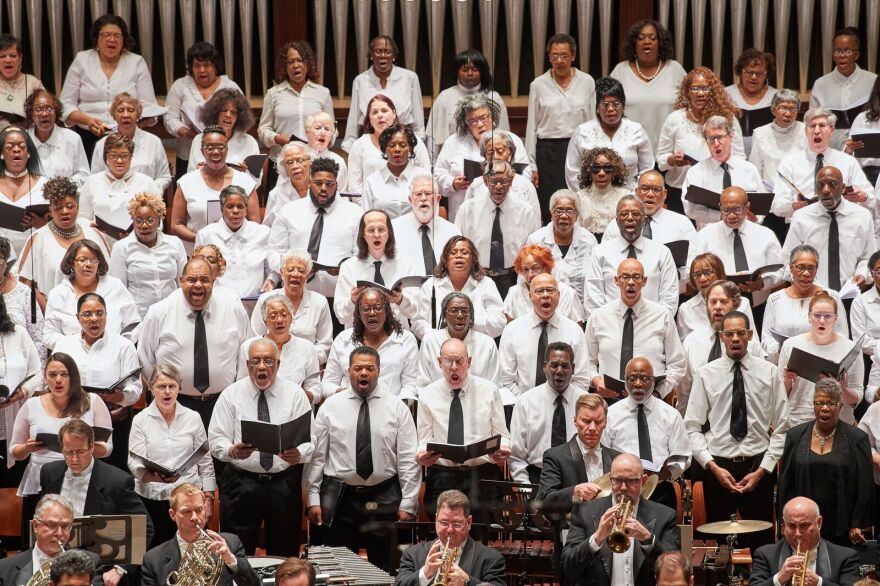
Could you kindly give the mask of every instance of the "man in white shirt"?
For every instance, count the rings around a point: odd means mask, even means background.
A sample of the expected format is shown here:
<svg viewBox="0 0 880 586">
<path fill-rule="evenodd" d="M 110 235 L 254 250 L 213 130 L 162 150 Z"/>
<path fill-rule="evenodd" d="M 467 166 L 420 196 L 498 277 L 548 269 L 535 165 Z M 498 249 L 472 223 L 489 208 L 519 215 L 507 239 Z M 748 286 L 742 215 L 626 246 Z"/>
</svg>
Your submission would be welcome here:
<svg viewBox="0 0 880 586">
<path fill-rule="evenodd" d="M 572 380 L 576 386 L 586 390 L 589 386 L 586 346 L 583 332 L 577 323 L 557 312 L 560 297 L 557 280 L 550 274 L 543 273 L 532 278 L 529 294 L 533 310 L 507 324 L 501 336 L 499 355 L 500 385 L 517 397 L 546 381 L 543 362 L 551 342 L 567 342 L 573 349 Z"/>
<path fill-rule="evenodd" d="M 253 335 L 246 312 L 238 299 L 213 296 L 214 279 L 209 263 L 202 258 L 192 258 L 185 266 L 180 280 L 181 288 L 162 301 L 151 306 L 141 325 L 138 353 L 144 376 L 148 380 L 156 365 L 162 363 L 171 364 L 179 369 L 183 379 L 178 400 L 181 404 L 199 413 L 207 429 L 216 400 L 221 391 L 237 379 L 238 352 L 242 343 Z"/>
<path fill-rule="evenodd" d="M 428 467 L 424 500 L 431 516 L 435 512 L 431 505 L 444 490 L 457 487 L 468 495 L 477 511 L 501 496 L 495 491 L 482 491 L 479 486 L 479 480 L 502 480 L 500 467 L 510 456 L 509 435 L 505 421 L 500 391 L 493 382 L 469 374 L 471 360 L 464 342 L 451 337 L 441 347 L 439 361 L 444 377 L 429 385 L 420 392 L 417 415 L 419 444 L 416 459 L 420 465 Z M 428 443 L 467 445 L 496 436 L 500 436 L 497 449 L 487 455 L 459 462 L 443 458 L 441 453 L 428 450 Z"/>
<path fill-rule="evenodd" d="M 710 157 L 699 162 L 688 170 L 682 188 L 682 201 L 685 214 L 695 221 L 698 230 L 708 224 L 720 220 L 718 211 L 702 205 L 693 203 L 687 199 L 689 186 L 697 186 L 718 193 L 731 186 L 738 186 L 747 191 L 757 191 L 762 187 L 760 174 L 754 165 L 743 158 L 732 154 L 733 129 L 726 117 L 715 115 L 708 118 L 703 126 L 703 134 L 708 146 Z"/>
<path fill-rule="evenodd" d="M 639 177 L 635 193 L 644 204 L 645 220 L 641 236 L 662 244 L 683 240 L 690 241 L 697 233 L 692 222 L 684 215 L 670 210 L 665 207 L 667 195 L 667 191 L 663 175 L 659 171 L 653 169 L 643 172 Z M 619 237 L 620 231 L 617 222 L 610 222 L 607 227 L 603 237 Z"/>
<path fill-rule="evenodd" d="M 645 297 L 662 305 L 674 316 L 678 306 L 679 274 L 670 250 L 664 245 L 647 238 L 643 235 L 646 213 L 644 204 L 636 196 L 626 195 L 618 201 L 616 221 L 620 235 L 614 238 L 604 237 L 601 243 L 593 248 L 587 260 L 584 302 L 588 315 L 617 298 L 619 294 L 614 285 L 616 273 L 621 262 L 627 258 L 640 260 L 646 281 L 641 285 L 646 285 L 644 292 Z"/>
<path fill-rule="evenodd" d="M 421 481 L 421 471 L 415 459 L 418 438 L 412 414 L 399 398 L 378 388 L 380 357 L 374 349 L 361 345 L 350 354 L 348 373 L 352 387 L 330 397 L 322 406 L 315 420 L 315 452 L 306 472 L 306 486 L 308 497 L 308 517 L 313 526 L 313 543 L 333 546 L 345 546 L 356 552 L 365 547 L 372 564 L 388 569 L 391 526 L 397 521 L 415 521 L 418 510 L 418 497 Z M 333 516 L 325 519 L 324 513 Z"/>
<path fill-rule="evenodd" d="M 807 149 L 790 154 L 780 161 L 774 186 L 775 195 L 771 207 L 771 212 L 790 221 L 794 212 L 810 204 L 816 196 L 815 187 L 815 178 L 823 166 L 833 166 L 840 170 L 845 184 L 848 188 L 845 194 L 847 200 L 861 205 L 866 208 L 874 215 L 875 197 L 873 187 L 866 178 L 857 159 L 852 156 L 831 147 L 830 143 L 837 121 L 837 116 L 825 108 L 817 107 L 807 111 L 804 116 L 805 131 L 807 139 Z"/>
<path fill-rule="evenodd" d="M 653 395 L 655 383 L 653 369 L 649 360 L 643 357 L 634 357 L 626 367 L 625 387 L 629 396 L 611 406 L 608 412 L 608 419 L 603 438 L 605 444 L 622 453 L 637 454 L 644 464 L 649 461 L 654 466 L 647 472 L 659 475 L 659 482 L 650 499 L 674 509 L 677 505 L 673 483 L 681 476 L 689 462 L 691 450 L 681 415 L 674 407 Z"/>
<path fill-rule="evenodd" d="M 419 171 L 414 176 L 411 183 L 409 202 L 412 211 L 394 219 L 391 223 L 396 242 L 398 254 L 410 257 L 415 266 L 424 267 L 424 274 L 430 276 L 440 257 L 447 241 L 453 236 L 462 234 L 458 227 L 437 214 L 437 207 L 441 198 L 436 181 L 429 172 Z"/>
<path fill-rule="evenodd" d="M 575 406 L 577 399 L 588 390 L 571 384 L 574 367 L 574 351 L 570 345 L 564 342 L 553 342 L 548 345 L 543 361 L 543 373 L 546 381 L 524 393 L 514 407 L 510 426 L 511 444 L 510 473 L 515 482 L 538 484 L 540 480 L 543 454 L 547 449 L 568 443 L 575 431 Z"/>
<path fill-rule="evenodd" d="M 723 318 L 722 337 L 725 348 L 723 356 L 703 366 L 697 373 L 684 420 L 693 451 L 693 459 L 706 470 L 703 482 L 707 522 L 726 520 L 739 511 L 743 518 L 773 521 L 773 501 L 772 494 L 777 461 L 781 456 L 788 425 L 788 403 L 781 370 L 775 365 L 748 353 L 748 344 L 753 335 L 748 316 L 738 311 L 732 311 Z M 740 538 L 743 546 L 754 547 L 772 542 L 773 531 L 762 531 Z"/>
<path fill-rule="evenodd" d="M 312 435 L 313 420 L 311 404 L 302 388 L 277 378 L 280 363 L 278 347 L 270 340 L 256 340 L 249 347 L 247 364 L 249 376 L 230 385 L 222 394 L 208 428 L 208 439 L 211 453 L 216 458 L 228 464 L 218 486 L 223 497 L 220 505 L 221 527 L 241 537 L 247 555 L 254 555 L 258 540 L 261 523 L 265 523 L 265 548 L 268 555 L 291 556 L 299 553 L 302 518 L 302 497 L 301 493 L 302 463 L 310 460 L 313 452 Z M 305 415 L 301 430 L 308 433 L 297 434 L 299 445 L 282 447 L 280 453 L 260 452 L 252 445 L 243 441 L 243 420 L 281 424 L 300 419 Z"/>
<path fill-rule="evenodd" d="M 874 224 L 871 212 L 844 198 L 845 181 L 840 170 L 835 167 L 827 166 L 821 169 L 816 177 L 816 191 L 820 202 L 798 210 L 792 217 L 792 223 L 783 247 L 783 252 L 787 257 L 795 247 L 802 244 L 808 244 L 819 250 L 819 264 L 815 280 L 838 292 L 849 280 L 858 285 L 863 284 L 869 275 L 867 261 L 877 248 L 874 236 Z"/>
<path fill-rule="evenodd" d="M 642 297 L 642 290 L 648 280 L 641 263 L 635 259 L 625 259 L 619 265 L 614 281 L 619 291 L 618 298 L 596 310 L 589 318 L 586 328 L 587 349 L 590 369 L 591 385 L 605 398 L 618 398 L 626 396 L 626 391 L 622 387 L 626 366 L 634 356 L 645 356 L 664 378 L 654 390 L 662 397 L 668 396 L 685 374 L 686 360 L 672 314 L 662 306 Z M 618 389 L 606 387 L 606 377 L 617 380 Z"/>
</svg>

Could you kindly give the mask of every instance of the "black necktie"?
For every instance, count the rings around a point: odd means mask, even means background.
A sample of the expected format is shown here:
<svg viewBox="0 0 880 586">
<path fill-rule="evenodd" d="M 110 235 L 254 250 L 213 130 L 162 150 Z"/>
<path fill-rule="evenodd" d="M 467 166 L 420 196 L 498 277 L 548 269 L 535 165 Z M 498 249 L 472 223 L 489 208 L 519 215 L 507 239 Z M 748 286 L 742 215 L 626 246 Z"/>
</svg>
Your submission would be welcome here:
<svg viewBox="0 0 880 586">
<path fill-rule="evenodd" d="M 642 231 L 642 236 L 647 239 L 652 239 L 653 234 L 651 224 L 653 220 L 651 216 L 648 216 L 645 221 Z"/>
<path fill-rule="evenodd" d="M 567 441 L 566 432 L 566 420 L 563 402 L 563 397 L 560 393 L 555 400 L 555 407 L 552 422 L 551 443 L 551 447 L 554 447 L 563 444 Z"/>
<path fill-rule="evenodd" d="M 841 284 L 840 271 L 840 251 L 839 228 L 836 217 L 837 211 L 828 211 L 830 218 L 828 244 L 828 286 L 835 291 L 840 289 Z"/>
<path fill-rule="evenodd" d="M 447 443 L 457 445 L 464 445 L 463 412 L 460 396 L 461 389 L 453 389 L 453 398 L 451 402 L 450 408 L 448 428 Z"/>
<path fill-rule="evenodd" d="M 495 214 L 492 226 L 490 249 L 490 270 L 499 273 L 505 268 L 504 257 L 504 240 L 500 222 L 501 208 L 496 206 Z"/>
<path fill-rule="evenodd" d="M 538 339 L 536 363 L 535 380 L 535 387 L 546 382 L 546 376 L 543 367 L 544 358 L 547 350 L 548 341 L 547 334 L 548 321 L 541 321 L 541 332 Z"/>
<path fill-rule="evenodd" d="M 308 251 L 313 261 L 317 260 L 323 229 L 326 210 L 319 206 L 316 211 L 317 215 L 312 227 L 307 248 Z"/>
<path fill-rule="evenodd" d="M 747 412 L 744 381 L 741 368 L 741 364 L 738 360 L 735 364 L 732 389 L 730 427 L 730 431 L 731 435 L 735 440 L 740 441 L 747 435 Z"/>
<path fill-rule="evenodd" d="M 720 333 L 716 331 L 714 337 L 714 342 L 711 349 L 707 363 L 713 361 L 721 357 L 721 350 Z"/>
<path fill-rule="evenodd" d="M 729 165 L 725 162 L 720 164 L 721 169 L 723 170 L 722 185 L 722 189 L 725 189 L 731 187 L 732 183 L 729 169 Z"/>
<path fill-rule="evenodd" d="M 428 235 L 428 225 L 421 225 L 419 229 L 421 233 L 421 237 L 422 253 L 426 275 L 431 275 L 436 265 L 436 260 L 434 250 Z"/>
<path fill-rule="evenodd" d="M 373 262 L 374 266 L 374 274 L 373 281 L 378 284 L 384 286 L 385 284 L 384 280 L 381 273 L 380 269 L 382 262 L 377 260 Z"/>
<path fill-rule="evenodd" d="M 201 310 L 195 310 L 195 317 L 194 349 L 193 358 L 193 386 L 201 393 L 203 393 L 210 387 L 209 362 L 206 331 L 203 313 Z"/>
<path fill-rule="evenodd" d="M 258 399 L 257 412 L 258 420 L 264 422 L 270 422 L 270 419 L 268 403 L 264 391 L 258 391 Z M 261 451 L 259 454 L 260 464 L 263 469 L 267 471 L 271 469 L 273 462 L 273 454 Z"/>
<path fill-rule="evenodd" d="M 816 157 L 816 163 L 815 163 L 813 179 L 815 180 L 816 177 L 824 166 L 824 154 L 817 154 Z"/>
<path fill-rule="evenodd" d="M 373 466 L 371 444 L 370 413 L 367 399 L 362 397 L 362 403 L 359 409 L 356 432 L 356 469 L 357 473 L 362 479 L 367 480 L 373 472 Z"/>
<path fill-rule="evenodd" d="M 630 244 L 627 248 L 627 258 L 630 259 L 637 259 L 637 257 L 635 249 L 633 244 Z"/>
<path fill-rule="evenodd" d="M 633 340 L 634 336 L 633 329 L 633 317 L 634 313 L 632 308 L 627 308 L 623 327 L 620 358 L 620 380 L 624 380 L 626 367 L 628 363 L 633 357 Z"/>
<path fill-rule="evenodd" d="M 638 404 L 637 411 L 637 420 L 639 447 L 639 456 L 641 460 L 652 461 L 652 454 L 649 429 L 643 404 Z"/>
<path fill-rule="evenodd" d="M 737 273 L 748 271 L 749 267 L 741 236 L 738 229 L 733 229 L 733 246 L 735 269 Z"/>
</svg>

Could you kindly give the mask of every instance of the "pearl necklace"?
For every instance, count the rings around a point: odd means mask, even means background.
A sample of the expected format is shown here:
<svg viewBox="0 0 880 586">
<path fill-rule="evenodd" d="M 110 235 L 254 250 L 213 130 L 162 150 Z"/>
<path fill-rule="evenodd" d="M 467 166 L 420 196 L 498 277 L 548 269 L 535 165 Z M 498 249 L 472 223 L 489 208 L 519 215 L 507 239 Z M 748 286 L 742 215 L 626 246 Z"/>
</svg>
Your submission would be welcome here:
<svg viewBox="0 0 880 586">
<path fill-rule="evenodd" d="M 827 435 L 823 435 L 818 431 L 818 427 L 814 425 L 813 433 L 819 443 L 819 447 L 820 451 L 824 453 L 824 448 L 825 444 L 828 440 L 833 438 L 836 432 L 836 427 Z"/>
<path fill-rule="evenodd" d="M 643 74 L 641 70 L 637 59 L 635 59 L 635 67 L 637 75 L 644 81 L 649 82 L 656 78 L 660 73 L 665 66 L 665 62 L 661 60 L 654 74 L 650 76 Z"/>
<path fill-rule="evenodd" d="M 18 179 L 25 177 L 29 172 L 27 168 L 22 171 L 17 173 L 11 171 L 7 169 L 4 169 L 4 175 L 9 178 Z"/>
<path fill-rule="evenodd" d="M 50 220 L 48 224 L 50 231 L 56 236 L 66 240 L 70 240 L 79 237 L 82 233 L 81 227 L 76 223 L 73 228 L 69 230 L 64 230 L 60 228 L 55 224 L 54 220 Z"/>
</svg>

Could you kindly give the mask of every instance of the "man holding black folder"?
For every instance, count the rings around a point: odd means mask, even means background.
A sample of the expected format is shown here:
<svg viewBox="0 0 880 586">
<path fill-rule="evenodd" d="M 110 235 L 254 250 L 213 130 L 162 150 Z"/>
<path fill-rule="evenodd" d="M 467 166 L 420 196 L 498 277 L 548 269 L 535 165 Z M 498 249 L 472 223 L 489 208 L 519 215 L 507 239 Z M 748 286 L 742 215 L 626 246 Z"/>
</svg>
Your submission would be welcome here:
<svg viewBox="0 0 880 586">
<path fill-rule="evenodd" d="M 380 373 L 380 356 L 373 348 L 361 346 L 352 351 L 349 361 L 350 388 L 331 396 L 321 407 L 315 420 L 315 453 L 306 470 L 306 485 L 308 497 L 308 517 L 313 526 L 312 543 L 334 546 L 345 546 L 357 553 L 362 547 L 367 550 L 370 562 L 387 570 L 390 550 L 390 529 L 395 521 L 414 521 L 418 512 L 418 497 L 421 481 L 421 471 L 415 459 L 418 439 L 412 416 L 405 404 L 395 395 L 377 387 Z"/>
<path fill-rule="evenodd" d="M 220 517 L 221 528 L 241 537 L 246 552 L 251 556 L 255 552 L 261 523 L 265 522 L 266 555 L 291 556 L 299 554 L 302 511 L 301 479 L 303 470 L 300 464 L 311 459 L 313 448 L 311 441 L 311 404 L 302 388 L 285 382 L 278 383 L 277 376 L 280 363 L 278 347 L 267 338 L 253 341 L 249 349 L 247 364 L 249 376 L 230 385 L 222 394 L 216 405 L 208 431 L 209 446 L 214 457 L 229 464 L 218 483 L 221 494 Z M 297 429 L 292 445 L 281 445 L 280 452 L 259 451 L 245 440 L 256 441 L 263 438 L 246 438 L 243 432 L 246 423 L 263 422 L 276 425 L 300 419 L 307 414 L 308 428 Z"/>
</svg>

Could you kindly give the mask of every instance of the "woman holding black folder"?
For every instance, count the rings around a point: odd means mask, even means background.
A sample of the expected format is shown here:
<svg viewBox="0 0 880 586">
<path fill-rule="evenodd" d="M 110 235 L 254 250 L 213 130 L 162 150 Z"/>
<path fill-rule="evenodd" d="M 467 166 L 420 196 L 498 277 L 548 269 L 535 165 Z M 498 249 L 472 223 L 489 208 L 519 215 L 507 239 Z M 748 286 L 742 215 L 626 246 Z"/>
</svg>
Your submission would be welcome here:
<svg viewBox="0 0 880 586">
<path fill-rule="evenodd" d="M 206 503 L 206 525 L 210 523 L 213 512 L 213 502 L 216 485 L 214 468 L 210 454 L 206 452 L 195 464 L 174 476 L 158 471 L 154 463 L 172 471 L 190 458 L 208 439 L 200 417 L 197 413 L 177 403 L 181 379 L 179 371 L 173 366 L 166 364 L 158 364 L 153 371 L 148 383 L 153 399 L 151 403 L 134 417 L 128 442 L 128 467 L 135 479 L 135 490 L 142 499 L 153 522 L 154 532 L 152 544 L 148 548 L 172 538 L 177 530 L 176 524 L 170 519 L 168 512 L 170 508 L 168 500 L 171 490 L 178 485 L 189 482 L 201 487 L 204 492 Z"/>
<path fill-rule="evenodd" d="M 751 138 L 755 128 L 769 123 L 773 118 L 771 111 L 771 103 L 776 93 L 776 89 L 770 86 L 768 80 L 772 78 L 775 70 L 775 58 L 770 52 L 763 52 L 753 48 L 748 48 L 741 53 L 734 65 L 734 71 L 738 83 L 725 87 L 726 91 L 735 106 L 739 108 L 741 113 L 740 121 L 743 131 L 743 139 L 746 156 L 750 154 L 752 142 Z"/>
</svg>

